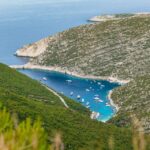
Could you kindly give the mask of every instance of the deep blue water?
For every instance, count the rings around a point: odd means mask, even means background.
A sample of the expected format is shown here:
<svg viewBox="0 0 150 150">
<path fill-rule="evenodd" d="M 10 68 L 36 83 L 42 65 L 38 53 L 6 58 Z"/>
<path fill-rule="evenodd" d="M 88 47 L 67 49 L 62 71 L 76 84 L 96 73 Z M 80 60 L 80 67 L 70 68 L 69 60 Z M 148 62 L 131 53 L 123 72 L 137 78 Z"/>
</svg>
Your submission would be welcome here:
<svg viewBox="0 0 150 150">
<path fill-rule="evenodd" d="M 109 91 L 113 89 L 114 88 L 120 86 L 116 83 L 111 83 L 107 81 L 103 81 L 86 79 L 79 78 L 72 76 L 56 72 L 52 72 L 36 70 L 21 70 L 19 71 L 28 75 L 28 76 L 33 77 L 39 81 L 50 86 L 52 88 L 60 93 L 62 93 L 67 96 L 79 102 L 82 102 L 82 103 L 85 107 L 87 106 L 87 102 L 89 102 L 88 106 L 90 106 L 89 110 L 98 112 L 101 114 L 99 118 L 97 119 L 104 121 L 108 120 L 109 119 L 114 115 L 115 111 L 115 109 L 110 106 L 106 106 L 109 101 L 107 97 Z M 98 102 L 93 98 L 97 97 L 102 100 L 104 101 L 102 102 Z M 41 78 L 45 77 L 48 79 L 45 81 Z M 79 100 L 77 97 L 79 94 L 81 97 Z M 68 82 L 69 79 L 69 81 L 71 80 L 73 82 Z M 71 92 L 73 92 L 73 95 L 71 95 Z M 84 102 L 81 100 L 84 99 Z"/>
<path fill-rule="evenodd" d="M 88 23 L 87 20 L 92 17 L 96 15 L 105 14 L 126 13 L 139 12 L 146 12 L 150 11 L 150 0 L 86 0 L 11 0 L 0 0 L 0 62 L 10 65 L 15 64 L 24 64 L 29 60 L 25 58 L 18 58 L 13 55 L 17 49 L 25 45 L 36 41 L 47 36 L 52 35 L 56 33 L 75 26 Z M 46 82 L 46 84 L 54 89 L 59 92 L 63 92 L 66 96 L 70 97 L 70 91 L 75 93 L 71 98 L 74 98 L 76 101 L 76 96 L 79 95 L 86 100 L 90 102 L 91 110 L 97 111 L 101 113 L 100 119 L 104 121 L 110 118 L 114 113 L 113 108 L 105 105 L 108 100 L 107 97 L 108 91 L 115 88 L 117 84 L 110 83 L 106 81 L 99 81 L 106 86 L 100 90 L 100 85 L 97 84 L 98 81 L 89 80 L 81 79 L 74 77 L 54 72 L 50 72 L 30 70 L 22 70 L 22 72 L 30 76 L 35 79 L 40 79 L 45 76 L 49 79 Z M 94 95 L 98 95 L 105 102 L 101 103 L 95 103 L 93 100 Z M 65 81 L 68 79 L 74 81 L 69 84 Z M 85 89 L 89 88 L 92 87 L 89 92 L 86 92 Z"/>
</svg>

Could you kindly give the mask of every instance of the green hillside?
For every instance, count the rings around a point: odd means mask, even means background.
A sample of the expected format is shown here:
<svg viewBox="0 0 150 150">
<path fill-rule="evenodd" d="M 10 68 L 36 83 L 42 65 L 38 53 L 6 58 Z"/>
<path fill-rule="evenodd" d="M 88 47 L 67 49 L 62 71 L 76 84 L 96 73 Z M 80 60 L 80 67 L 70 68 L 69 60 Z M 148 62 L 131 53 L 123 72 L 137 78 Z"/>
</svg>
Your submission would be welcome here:
<svg viewBox="0 0 150 150">
<path fill-rule="evenodd" d="M 113 100 L 121 107 L 119 111 L 113 120 L 117 119 L 116 120 L 117 124 L 120 125 L 129 126 L 130 123 L 129 114 L 134 113 L 142 123 L 145 132 L 150 132 L 150 101 L 149 99 L 150 95 L 149 91 L 150 83 L 149 81 L 150 73 L 150 15 L 149 14 L 143 14 L 139 15 L 133 16 L 120 17 L 116 20 L 110 20 L 98 23 L 91 24 L 79 26 L 57 34 L 51 37 L 47 37 L 47 48 L 42 54 L 37 57 L 30 59 L 30 63 L 35 65 L 48 66 L 52 66 L 62 68 L 63 70 L 77 73 L 82 76 L 86 75 L 98 77 L 115 77 L 119 79 L 131 80 L 132 82 L 126 86 L 116 89 L 113 95 Z M 25 51 L 32 46 L 33 50 L 36 51 L 38 47 L 39 41 L 26 47 Z"/>
<path fill-rule="evenodd" d="M 129 129 L 119 128 L 112 125 L 105 124 L 97 121 L 92 121 L 89 117 L 89 112 L 79 104 L 77 104 L 75 102 L 68 99 L 67 101 L 70 107 L 70 109 L 65 108 L 60 102 L 58 98 L 51 93 L 39 83 L 36 81 L 31 79 L 26 76 L 21 74 L 13 69 L 11 69 L 4 65 L 0 63 L 0 101 L 3 106 L 7 108 L 11 114 L 17 113 L 19 120 L 23 120 L 27 117 L 31 117 L 34 120 L 40 117 L 43 123 L 43 126 L 49 135 L 52 135 L 47 139 L 50 143 L 52 142 L 50 137 L 56 132 L 62 133 L 62 139 L 67 150 L 77 150 L 81 149 L 88 150 L 108 150 L 110 145 L 110 138 L 112 139 L 115 150 L 133 150 L 132 143 L 132 134 Z M 79 110 L 75 109 L 76 105 L 80 108 Z"/>
<path fill-rule="evenodd" d="M 32 124 L 31 119 L 28 118 L 20 123 L 14 123 L 15 117 L 12 117 L 1 105 L 0 110 L 0 150 L 52 150 L 46 139 L 47 139 L 47 135 L 44 130 L 41 126 L 41 122 L 39 120 L 33 123 Z M 55 144 L 54 142 L 53 144 Z"/>
<path fill-rule="evenodd" d="M 111 76 L 116 77 L 122 79 L 131 79 L 137 76 L 141 75 L 150 74 L 150 33 L 150 15 L 140 15 L 133 17 L 127 17 L 120 19 L 116 20 L 112 20 L 88 25 L 84 25 L 67 30 L 51 37 L 48 37 L 49 41 L 47 45 L 47 50 L 37 57 L 33 58 L 30 63 L 37 65 L 52 66 L 57 66 L 69 71 L 77 72 L 78 74 L 85 75 L 103 76 L 107 77 Z M 32 46 L 35 52 L 38 47 L 38 42 L 32 44 L 24 49 L 23 50 L 25 51 Z"/>
<path fill-rule="evenodd" d="M 15 94 L 19 95 L 20 97 L 24 97 L 29 99 L 33 101 L 44 102 L 42 103 L 47 104 L 51 106 L 59 106 L 64 108 L 65 109 L 63 104 L 58 97 L 48 90 L 39 82 L 35 80 L 32 80 L 26 76 L 22 74 L 22 75 L 13 69 L 8 68 L 8 67 L 1 64 L 0 73 L 0 87 L 6 89 Z M 82 113 L 87 114 L 89 117 L 90 113 L 89 110 L 84 107 L 78 103 L 75 102 L 65 97 L 64 98 L 66 102 L 72 110 L 77 110 Z"/>
<path fill-rule="evenodd" d="M 142 127 L 144 128 L 146 133 L 150 133 L 150 77 L 149 75 L 145 75 L 145 76 L 138 77 L 134 80 L 128 84 L 117 89 L 113 91 L 112 97 L 114 101 L 120 108 L 119 113 L 118 111 L 117 117 L 113 118 L 111 121 L 117 125 L 122 126 L 129 126 L 131 122 L 130 117 L 128 116 L 134 115 L 139 119 L 140 119 Z"/>
</svg>

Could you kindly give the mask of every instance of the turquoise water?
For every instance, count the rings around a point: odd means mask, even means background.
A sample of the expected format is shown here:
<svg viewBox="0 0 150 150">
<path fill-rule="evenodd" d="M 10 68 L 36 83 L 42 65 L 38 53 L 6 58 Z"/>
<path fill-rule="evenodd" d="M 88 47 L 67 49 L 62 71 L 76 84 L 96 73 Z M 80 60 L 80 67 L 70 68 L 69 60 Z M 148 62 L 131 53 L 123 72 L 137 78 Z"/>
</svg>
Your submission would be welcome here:
<svg viewBox="0 0 150 150">
<path fill-rule="evenodd" d="M 128 13 L 137 12 L 146 12 L 150 11 L 150 0 L 85 0 L 12 0 L 14 1 L 6 0 L 0 0 L 0 62 L 10 65 L 17 64 L 24 64 L 29 60 L 26 58 L 20 58 L 13 56 L 16 50 L 26 44 L 28 44 L 36 41 L 47 36 L 51 35 L 69 28 L 83 24 L 88 24 L 87 20 L 92 17 L 96 15 L 105 14 Z M 89 101 L 90 109 L 102 113 L 99 119 L 104 121 L 109 119 L 115 113 L 114 108 L 105 105 L 108 101 L 107 96 L 109 90 L 113 89 L 118 86 L 117 84 L 106 82 L 108 81 L 98 81 L 81 79 L 74 77 L 54 72 L 50 72 L 30 70 L 22 70 L 21 72 L 25 73 L 35 79 L 39 80 L 45 76 L 49 79 L 43 82 L 54 89 L 59 92 L 63 92 L 67 96 L 77 100 L 77 95 L 79 95 L 85 99 L 85 103 L 81 103 L 84 105 Z M 96 103 L 93 99 L 95 95 L 99 95 L 99 98 L 103 100 L 103 103 L 99 102 Z M 100 89 L 100 86 L 98 82 L 101 82 L 104 87 Z M 72 80 L 72 83 L 68 84 L 65 80 Z M 73 96 L 70 95 L 70 92 L 74 92 Z M 91 90 L 86 92 L 86 89 Z"/>
<path fill-rule="evenodd" d="M 109 101 L 107 97 L 109 91 L 119 86 L 117 83 L 111 83 L 107 81 L 97 80 L 84 79 L 72 76 L 69 75 L 56 72 L 52 72 L 36 70 L 21 70 L 19 71 L 29 76 L 34 78 L 43 83 L 46 84 L 52 88 L 60 93 L 62 93 L 67 96 L 73 99 L 78 102 L 82 103 L 85 107 L 90 106 L 89 108 L 91 111 L 95 111 L 100 113 L 101 114 L 99 118 L 98 119 L 102 121 L 105 121 L 111 118 L 114 114 L 115 113 L 115 109 L 111 106 L 106 106 Z M 99 102 L 94 99 L 96 97 L 97 97 L 103 101 L 104 102 Z M 81 98 L 79 100 L 77 97 L 79 94 Z M 43 79 L 44 76 L 47 80 L 45 82 Z M 81 101 L 84 99 L 84 102 Z M 89 103 L 88 105 L 86 104 Z"/>
</svg>

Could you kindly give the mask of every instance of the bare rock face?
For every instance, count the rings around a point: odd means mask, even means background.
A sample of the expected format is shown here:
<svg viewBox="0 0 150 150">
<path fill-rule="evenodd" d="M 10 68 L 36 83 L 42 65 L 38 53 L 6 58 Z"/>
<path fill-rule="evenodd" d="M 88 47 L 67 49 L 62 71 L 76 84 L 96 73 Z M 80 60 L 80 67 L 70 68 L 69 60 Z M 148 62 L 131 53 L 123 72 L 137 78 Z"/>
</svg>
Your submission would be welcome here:
<svg viewBox="0 0 150 150">
<path fill-rule="evenodd" d="M 51 66 L 55 66 L 63 68 L 71 72 L 76 72 L 79 74 L 81 73 L 85 75 L 102 76 L 108 77 L 112 76 L 124 80 L 131 79 L 141 75 L 150 74 L 149 66 L 150 62 L 150 49 L 149 45 L 150 37 L 150 16 L 139 16 L 133 17 L 128 17 L 121 19 L 117 20 L 113 20 L 100 23 L 92 24 L 85 25 L 70 29 L 66 31 L 60 33 L 56 36 L 52 36 L 53 40 L 49 41 L 49 43 L 45 45 L 47 47 L 42 54 L 38 56 L 33 58 L 30 62 L 35 65 Z"/>
<path fill-rule="evenodd" d="M 37 42 L 32 44 L 26 45 L 18 50 L 17 49 L 16 53 L 17 56 L 26 57 L 37 57 L 38 56 L 45 51 L 48 46 L 49 40 L 50 42 L 49 38 L 44 38 L 46 39 L 43 39 Z"/>
<path fill-rule="evenodd" d="M 56 66 L 67 70 L 71 72 L 76 72 L 79 74 L 110 77 L 110 76 L 124 80 L 131 79 L 137 76 L 145 75 L 146 74 L 150 74 L 149 66 L 150 60 L 150 48 L 149 44 L 150 38 L 150 14 L 139 14 L 135 15 L 119 15 L 115 17 L 120 19 L 114 20 L 110 20 L 103 22 L 94 24 L 90 24 L 77 27 L 73 28 L 57 34 L 53 36 L 43 39 L 37 42 L 26 46 L 18 50 L 16 53 L 17 56 L 25 56 L 34 58 L 29 62 L 35 65 L 48 66 Z"/>
</svg>

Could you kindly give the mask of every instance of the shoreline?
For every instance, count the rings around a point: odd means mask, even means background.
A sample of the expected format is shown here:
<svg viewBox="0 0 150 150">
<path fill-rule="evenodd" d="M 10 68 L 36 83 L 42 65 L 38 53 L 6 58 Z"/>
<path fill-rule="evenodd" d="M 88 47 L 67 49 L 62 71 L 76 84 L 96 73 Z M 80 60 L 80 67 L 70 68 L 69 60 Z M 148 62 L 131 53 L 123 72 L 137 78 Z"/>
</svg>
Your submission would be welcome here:
<svg viewBox="0 0 150 150">
<path fill-rule="evenodd" d="M 45 66 L 35 65 L 28 63 L 24 65 L 12 65 L 9 67 L 16 69 L 34 69 L 41 70 L 50 71 L 54 71 L 66 74 L 80 78 L 86 79 L 101 80 L 105 80 L 113 83 L 117 83 L 122 84 L 120 85 L 126 84 L 130 82 L 130 80 L 121 80 L 117 78 L 113 77 L 106 77 L 100 76 L 86 75 L 82 74 L 84 75 L 82 75 L 76 72 L 72 72 L 65 70 L 61 69 L 63 68 L 57 67 L 51 67 Z"/>
<path fill-rule="evenodd" d="M 119 112 L 120 107 L 116 104 L 114 102 L 112 98 L 111 98 L 113 91 L 114 90 L 110 90 L 108 94 L 108 100 L 110 101 L 110 105 L 115 108 L 117 114 L 118 110 Z"/>
<path fill-rule="evenodd" d="M 101 15 L 93 16 L 92 18 L 88 19 L 88 21 L 93 22 L 103 22 L 112 20 L 116 20 L 123 19 L 128 17 L 128 18 L 140 16 L 145 15 L 150 15 L 150 12 L 140 12 L 138 13 L 126 13 L 116 14 L 112 14 L 108 15 L 110 14 L 105 15 Z M 123 17 L 119 16 L 121 17 L 116 17 L 116 15 L 122 15 L 120 14 L 124 15 L 128 14 L 126 15 L 130 15 L 132 16 Z"/>
<path fill-rule="evenodd" d="M 130 82 L 130 80 L 120 80 L 116 78 L 112 77 L 99 77 L 88 75 L 81 75 L 75 72 L 65 71 L 61 68 L 59 67 L 49 67 L 45 66 L 33 65 L 29 63 L 28 63 L 24 65 L 14 65 L 10 66 L 11 68 L 18 69 L 32 69 L 41 70 L 50 71 L 54 71 L 66 74 L 80 78 L 87 79 L 104 80 L 114 83 L 120 83 L 118 84 L 122 85 L 126 84 Z M 116 114 L 119 110 L 119 106 L 115 104 L 112 98 L 111 97 L 111 96 L 113 92 L 113 90 L 111 90 L 110 92 L 109 90 L 108 96 L 107 96 L 111 106 L 115 108 L 116 112 Z"/>
<path fill-rule="evenodd" d="M 118 84 L 122 85 L 126 84 L 130 82 L 130 80 L 120 80 L 116 78 L 112 77 L 98 77 L 87 75 L 88 76 L 83 75 L 79 75 L 78 73 L 68 71 L 64 71 L 62 68 L 58 67 L 49 67 L 45 66 L 33 65 L 29 63 L 28 63 L 24 65 L 14 65 L 10 66 L 11 68 L 18 69 L 30 69 L 41 70 L 50 71 L 54 71 L 66 74 L 80 78 L 87 79 L 104 80 L 114 83 L 120 83 Z M 119 107 L 118 105 L 114 103 L 113 99 L 111 98 L 113 91 L 112 89 L 111 92 L 110 90 L 107 96 L 111 106 L 116 110 L 114 111 L 116 111 L 114 115 L 118 112 L 120 108 Z"/>
</svg>

